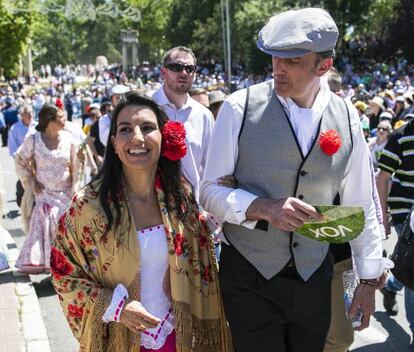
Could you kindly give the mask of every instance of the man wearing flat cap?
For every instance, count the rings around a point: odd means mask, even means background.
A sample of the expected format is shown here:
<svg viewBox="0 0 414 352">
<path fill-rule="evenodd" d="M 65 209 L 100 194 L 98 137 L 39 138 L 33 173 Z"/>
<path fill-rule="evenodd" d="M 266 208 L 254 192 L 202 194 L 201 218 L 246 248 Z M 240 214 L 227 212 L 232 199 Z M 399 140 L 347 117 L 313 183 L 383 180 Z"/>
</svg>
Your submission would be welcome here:
<svg viewBox="0 0 414 352">
<path fill-rule="evenodd" d="M 363 232 L 351 242 L 354 260 L 360 277 L 364 284 L 358 284 L 349 314 L 354 317 L 359 307 L 363 313 L 361 329 L 368 327 L 370 316 L 374 310 L 374 294 L 378 279 L 389 264 L 382 256 L 381 232 L 372 195 L 374 186 L 371 176 L 369 152 L 362 133 L 357 112 L 340 98 L 331 92 L 323 75 L 332 67 L 334 49 L 338 35 L 337 26 L 329 14 L 322 9 L 308 8 L 284 12 L 272 17 L 259 33 L 258 48 L 272 56 L 274 80 L 258 84 L 232 94 L 224 103 L 219 113 L 209 150 L 200 196 L 201 204 L 207 211 L 224 219 L 224 242 L 220 260 L 220 282 L 225 310 L 232 332 L 236 351 L 282 351 L 319 352 L 323 350 L 330 321 L 330 299 L 333 262 L 326 243 L 309 239 L 295 232 L 306 220 L 320 220 L 321 216 L 312 205 L 330 205 L 339 192 L 342 205 L 363 207 L 365 214 L 365 226 Z M 320 146 L 320 134 L 327 131 L 338 134 L 341 141 L 340 148 L 331 154 Z M 234 190 L 220 185 L 216 180 L 226 175 L 234 175 L 238 182 Z"/>
</svg>

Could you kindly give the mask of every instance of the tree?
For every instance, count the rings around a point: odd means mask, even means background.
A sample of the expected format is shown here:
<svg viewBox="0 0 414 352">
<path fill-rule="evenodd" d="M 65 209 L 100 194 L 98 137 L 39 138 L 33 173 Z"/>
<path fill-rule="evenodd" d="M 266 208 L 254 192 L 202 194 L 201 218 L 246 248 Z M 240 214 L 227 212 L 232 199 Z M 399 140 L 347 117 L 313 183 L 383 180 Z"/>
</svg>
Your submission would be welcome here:
<svg viewBox="0 0 414 352">
<path fill-rule="evenodd" d="M 233 35 L 233 48 L 238 48 L 232 52 L 234 62 L 245 63 L 249 71 L 256 73 L 264 73 L 266 68 L 270 66 L 270 56 L 262 52 L 257 48 L 256 44 L 259 32 L 266 22 L 272 15 L 287 9 L 283 0 L 248 0 L 240 3 L 238 7 L 235 11 L 233 27 L 232 31 Z"/>
<path fill-rule="evenodd" d="M 413 21 L 414 23 L 414 8 L 411 0 L 401 0 L 395 3 L 394 16 L 390 19 L 389 23 L 388 31 L 385 32 L 383 37 L 378 46 L 377 53 L 382 56 L 395 56 L 398 52 L 404 57 L 408 59 L 409 62 L 413 62 L 414 58 L 414 48 L 413 44 L 414 40 Z"/>
<path fill-rule="evenodd" d="M 173 4 L 168 26 L 168 30 L 166 33 L 166 37 L 171 46 L 184 45 L 190 45 L 193 41 L 193 36 L 195 28 L 205 21 L 214 14 L 215 5 L 218 1 L 210 0 L 201 0 L 189 2 L 188 0 L 175 0 Z M 211 46 L 214 43 L 210 43 Z"/>
<path fill-rule="evenodd" d="M 19 70 L 19 62 L 21 57 L 24 53 L 27 46 L 27 42 L 30 37 L 31 29 L 34 18 L 33 13 L 27 12 L 20 12 L 12 15 L 8 10 L 8 5 L 10 3 L 3 0 L 0 0 L 0 68 L 4 69 L 4 73 L 7 79 L 17 75 Z M 30 5 L 31 0 L 16 0 L 14 4 L 19 5 L 24 3 L 25 7 Z"/>
<path fill-rule="evenodd" d="M 130 4 L 139 8 L 141 12 L 142 17 L 141 21 L 134 25 L 133 28 L 139 30 L 140 46 L 141 55 L 146 59 L 156 61 L 160 59 L 163 53 L 171 44 L 168 34 L 170 29 L 169 26 L 174 0 L 130 0 Z"/>
</svg>

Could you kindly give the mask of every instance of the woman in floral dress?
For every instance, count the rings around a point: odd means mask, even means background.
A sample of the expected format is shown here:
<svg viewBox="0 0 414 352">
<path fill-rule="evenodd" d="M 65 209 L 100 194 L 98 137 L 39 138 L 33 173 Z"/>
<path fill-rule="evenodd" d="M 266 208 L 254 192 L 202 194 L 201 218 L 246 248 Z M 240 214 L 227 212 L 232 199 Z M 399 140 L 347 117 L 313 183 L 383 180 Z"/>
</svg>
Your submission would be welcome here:
<svg viewBox="0 0 414 352">
<path fill-rule="evenodd" d="M 218 270 L 210 231 L 199 212 L 188 182 L 180 174 L 180 160 L 186 153 L 185 131 L 182 123 L 165 120 L 165 115 L 156 103 L 135 93 L 127 93 L 116 107 L 111 121 L 110 136 L 102 169 L 95 180 L 75 195 L 67 212 L 61 217 L 51 257 L 52 281 L 59 296 L 60 302 L 73 333 L 80 343 L 80 352 L 150 352 L 226 352 L 231 350 L 231 343 L 222 305 L 218 283 Z"/>
<path fill-rule="evenodd" d="M 54 237 L 58 220 L 68 206 L 71 198 L 76 178 L 74 176 L 76 160 L 76 147 L 70 134 L 64 131 L 65 119 L 64 112 L 53 105 L 44 105 L 39 112 L 39 122 L 36 128 L 38 132 L 28 135 L 16 153 L 16 169 L 26 193 L 25 198 L 34 193 L 34 208 L 32 198 L 26 211 L 30 216 L 30 220 L 26 238 L 15 266 L 21 271 L 31 274 L 46 272 L 50 270 L 50 260 L 51 242 Z"/>
</svg>

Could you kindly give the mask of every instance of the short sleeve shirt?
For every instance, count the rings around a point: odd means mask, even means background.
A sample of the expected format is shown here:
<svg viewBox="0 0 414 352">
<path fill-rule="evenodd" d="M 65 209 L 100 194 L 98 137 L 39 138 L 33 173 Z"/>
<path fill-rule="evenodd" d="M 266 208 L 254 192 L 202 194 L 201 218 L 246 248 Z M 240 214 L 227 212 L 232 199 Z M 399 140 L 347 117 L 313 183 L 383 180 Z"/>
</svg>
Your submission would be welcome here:
<svg viewBox="0 0 414 352">
<path fill-rule="evenodd" d="M 394 224 L 400 224 L 404 221 L 414 203 L 414 120 L 394 132 L 390 138 L 381 155 L 378 165 L 379 169 L 392 174 L 392 187 L 388 199 L 388 203 Z"/>
</svg>

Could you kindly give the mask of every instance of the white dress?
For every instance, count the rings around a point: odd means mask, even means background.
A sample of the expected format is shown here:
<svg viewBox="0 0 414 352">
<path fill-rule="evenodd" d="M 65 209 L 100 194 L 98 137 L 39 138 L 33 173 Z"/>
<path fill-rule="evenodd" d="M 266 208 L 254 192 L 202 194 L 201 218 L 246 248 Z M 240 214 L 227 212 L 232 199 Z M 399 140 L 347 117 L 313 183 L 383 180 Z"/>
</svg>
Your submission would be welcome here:
<svg viewBox="0 0 414 352">
<path fill-rule="evenodd" d="M 36 177 L 37 181 L 43 184 L 45 188 L 41 193 L 35 195 L 35 204 L 30 219 L 29 229 L 19 256 L 16 263 L 16 267 L 20 270 L 29 273 L 38 273 L 50 270 L 50 261 L 51 243 L 54 237 L 59 218 L 68 207 L 72 194 L 72 179 L 70 170 L 76 153 L 76 147 L 69 132 L 60 131 L 60 141 L 57 149 L 49 150 L 42 140 L 40 132 L 26 138 L 16 154 L 24 161 L 30 160 L 33 154 L 36 165 Z"/>
<path fill-rule="evenodd" d="M 150 349 L 160 349 L 174 329 L 175 323 L 175 318 L 172 314 L 171 309 L 171 298 L 170 294 L 168 252 L 167 239 L 165 229 L 163 225 L 159 225 L 153 227 L 137 231 L 141 250 L 141 302 L 147 311 L 161 320 L 157 327 L 145 330 L 141 336 L 141 346 Z"/>
</svg>

